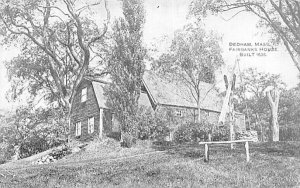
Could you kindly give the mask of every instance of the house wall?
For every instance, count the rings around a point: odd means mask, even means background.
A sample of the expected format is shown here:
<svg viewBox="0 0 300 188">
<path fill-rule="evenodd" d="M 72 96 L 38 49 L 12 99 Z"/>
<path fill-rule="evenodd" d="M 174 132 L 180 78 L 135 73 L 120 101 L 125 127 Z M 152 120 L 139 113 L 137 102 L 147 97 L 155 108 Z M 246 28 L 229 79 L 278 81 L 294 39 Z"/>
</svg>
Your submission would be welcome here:
<svg viewBox="0 0 300 188">
<path fill-rule="evenodd" d="M 189 108 L 173 106 L 161 105 L 157 108 L 157 112 L 166 114 L 168 119 L 169 119 L 169 125 L 168 125 L 171 129 L 175 129 L 179 126 L 185 123 L 190 122 L 197 122 L 198 110 L 194 108 Z M 201 109 L 201 118 L 213 124 L 215 124 L 218 122 L 219 112 L 210 111 Z"/>
<path fill-rule="evenodd" d="M 172 106 L 168 106 L 160 105 L 158 109 L 156 110 L 160 113 L 166 113 L 169 119 L 169 124 L 168 126 L 173 129 L 175 129 L 179 126 L 185 123 L 190 122 L 197 122 L 198 110 L 193 108 L 188 108 Z M 212 124 L 218 124 L 219 117 L 220 113 L 218 112 L 206 110 L 201 109 L 201 119 L 205 120 Z M 243 114 L 235 114 L 235 132 L 241 132 L 246 130 L 245 123 L 245 115 Z M 182 116 L 179 116 L 178 110 L 179 111 L 181 111 Z"/>
<path fill-rule="evenodd" d="M 80 137 L 76 137 L 76 139 L 82 140 L 86 140 L 91 139 L 94 137 L 98 136 L 99 130 L 99 122 L 100 118 L 99 116 L 100 110 L 98 106 L 97 100 L 91 82 L 87 80 L 83 80 L 79 86 L 76 91 L 76 96 L 75 94 L 74 102 L 71 113 L 71 138 L 75 138 L 75 123 L 80 121 L 81 123 L 81 135 Z M 88 118 L 90 117 L 94 117 L 94 133 L 90 134 L 88 132 Z M 83 88 L 84 88 L 87 87 L 87 99 L 85 102 L 81 102 L 81 92 Z"/>
</svg>

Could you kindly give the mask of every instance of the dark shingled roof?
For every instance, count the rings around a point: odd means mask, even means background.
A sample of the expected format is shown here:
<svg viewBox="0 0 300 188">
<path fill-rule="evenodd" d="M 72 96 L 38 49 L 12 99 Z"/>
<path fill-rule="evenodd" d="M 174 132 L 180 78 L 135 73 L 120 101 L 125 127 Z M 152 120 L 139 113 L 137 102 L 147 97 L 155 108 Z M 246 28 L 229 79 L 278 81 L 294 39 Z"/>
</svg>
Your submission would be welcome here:
<svg viewBox="0 0 300 188">
<path fill-rule="evenodd" d="M 169 82 L 156 74 L 150 71 L 146 71 L 143 78 L 143 82 L 150 96 L 155 104 L 185 107 L 193 108 L 197 108 L 197 104 L 186 86 L 182 84 Z M 201 82 L 200 86 L 201 104 L 201 108 L 207 110 L 220 112 L 222 105 L 222 100 L 213 84 Z M 104 94 L 103 88 L 105 84 L 110 82 L 107 79 L 103 80 L 98 78 L 96 79 L 85 78 L 91 81 L 95 92 L 99 107 L 102 108 L 107 108 L 106 103 L 106 97 Z M 151 106 L 146 93 L 142 93 L 140 97 L 140 104 L 147 106 Z"/>
<path fill-rule="evenodd" d="M 147 71 L 146 70 L 143 80 L 147 89 L 150 93 L 156 103 L 164 105 L 178 106 L 194 108 L 197 108 L 197 104 L 191 93 L 187 86 L 183 85 L 184 84 L 170 82 L 151 72 Z M 219 95 L 214 85 L 203 82 L 200 83 L 200 88 L 201 108 L 203 109 L 220 112 L 222 105 L 222 99 Z"/>
<path fill-rule="evenodd" d="M 103 89 L 105 85 L 109 83 L 109 80 L 107 79 L 104 80 L 100 78 L 94 78 L 84 77 L 88 80 L 92 82 L 93 88 L 95 93 L 99 108 L 109 109 L 108 108 L 106 104 L 107 97 L 104 94 L 104 89 Z M 141 93 L 139 100 L 139 104 L 147 107 L 151 107 L 151 104 L 146 93 Z"/>
</svg>

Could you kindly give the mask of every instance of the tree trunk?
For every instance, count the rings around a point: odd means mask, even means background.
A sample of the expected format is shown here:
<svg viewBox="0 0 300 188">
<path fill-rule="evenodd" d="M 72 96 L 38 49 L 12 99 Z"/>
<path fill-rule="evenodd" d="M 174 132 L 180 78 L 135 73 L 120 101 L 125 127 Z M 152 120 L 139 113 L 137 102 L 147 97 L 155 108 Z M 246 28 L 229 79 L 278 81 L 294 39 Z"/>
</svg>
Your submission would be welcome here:
<svg viewBox="0 0 300 188">
<path fill-rule="evenodd" d="M 229 103 L 229 120 L 230 132 L 229 139 L 230 141 L 234 141 L 235 139 L 234 123 L 234 107 L 232 102 L 230 98 Z M 233 143 L 231 143 L 231 149 L 234 149 L 235 148 L 235 144 Z"/>
<path fill-rule="evenodd" d="M 197 111 L 198 109 L 197 122 L 200 123 L 201 121 L 201 109 L 200 102 L 200 98 L 199 96 L 197 103 Z"/>
<path fill-rule="evenodd" d="M 261 142 L 264 142 L 264 134 L 263 125 L 260 117 L 257 113 L 255 114 L 256 118 L 255 123 L 257 128 L 257 124 L 258 126 L 259 124 L 261 133 L 260 138 Z M 258 122 L 260 123 L 257 123 Z"/>
<path fill-rule="evenodd" d="M 261 142 L 264 142 L 264 133 L 262 124 L 260 124 L 261 132 Z"/>
<path fill-rule="evenodd" d="M 278 118 L 277 109 L 271 109 L 271 122 L 270 127 L 271 125 L 270 129 L 271 127 L 271 141 L 279 141 L 279 129 Z"/>
<path fill-rule="evenodd" d="M 65 132 L 68 144 L 69 143 L 71 142 L 71 119 L 72 107 L 74 99 L 69 99 L 71 100 L 65 100 L 69 102 L 67 105 L 69 106 L 67 106 L 68 110 L 67 115 L 68 126 L 68 130 L 66 131 Z"/>
<path fill-rule="evenodd" d="M 271 91 L 267 91 L 267 96 L 269 104 L 271 110 L 271 114 L 270 131 L 271 129 L 270 141 L 279 141 L 279 132 L 278 115 L 278 106 L 279 102 L 280 92 L 278 89 L 276 89 L 273 91 L 274 95 L 274 101 L 272 95 L 271 96 Z"/>
</svg>

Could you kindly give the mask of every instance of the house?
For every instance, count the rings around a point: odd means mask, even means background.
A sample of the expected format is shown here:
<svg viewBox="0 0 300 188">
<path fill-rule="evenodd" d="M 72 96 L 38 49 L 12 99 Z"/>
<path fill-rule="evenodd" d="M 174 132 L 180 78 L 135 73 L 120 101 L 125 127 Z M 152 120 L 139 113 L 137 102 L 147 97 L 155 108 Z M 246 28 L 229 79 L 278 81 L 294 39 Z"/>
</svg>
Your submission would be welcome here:
<svg viewBox="0 0 300 188">
<path fill-rule="evenodd" d="M 104 86 L 110 82 L 100 79 L 94 79 L 85 77 L 77 89 L 73 106 L 71 110 L 71 117 L 70 121 L 71 137 L 81 140 L 91 139 L 97 137 L 101 138 L 110 133 L 119 131 L 119 123 L 114 117 L 113 113 L 106 105 L 106 97 L 104 94 Z M 187 87 L 181 84 L 169 82 L 168 81 L 149 71 L 146 71 L 143 77 L 143 82 L 141 90 L 141 94 L 139 100 L 139 104 L 150 108 L 158 112 L 167 112 L 171 117 L 168 125 L 171 129 L 175 129 L 182 123 L 190 121 L 195 121 L 198 114 L 197 105 Z M 222 105 L 222 99 L 213 85 L 202 82 L 200 86 L 201 100 L 201 116 L 211 123 L 217 123 Z M 235 113 L 236 118 L 236 129 L 237 131 L 245 129 L 245 116 L 239 113 Z"/>
</svg>

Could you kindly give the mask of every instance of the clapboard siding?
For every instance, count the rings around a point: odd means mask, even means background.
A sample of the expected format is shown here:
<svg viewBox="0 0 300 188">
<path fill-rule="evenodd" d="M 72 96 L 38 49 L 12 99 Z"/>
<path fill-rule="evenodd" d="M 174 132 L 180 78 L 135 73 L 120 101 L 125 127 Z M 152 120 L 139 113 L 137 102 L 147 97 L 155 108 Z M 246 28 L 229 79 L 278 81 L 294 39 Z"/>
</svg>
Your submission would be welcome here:
<svg viewBox="0 0 300 188">
<path fill-rule="evenodd" d="M 169 124 L 168 127 L 175 130 L 181 125 L 190 122 L 197 122 L 198 110 L 195 108 L 179 107 L 175 106 L 165 105 L 159 105 L 158 109 L 156 110 L 160 113 L 166 113 L 167 115 L 168 120 Z M 201 119 L 207 121 L 212 124 L 217 126 L 220 113 L 221 112 L 217 112 L 204 109 L 201 109 Z M 236 113 L 235 116 L 235 122 L 234 131 L 237 132 L 242 132 L 246 130 L 245 125 L 245 118 L 244 114 L 240 114 Z M 181 116 L 179 116 L 179 111 L 181 111 Z"/>
<path fill-rule="evenodd" d="M 81 123 L 81 136 L 75 139 L 84 140 L 90 139 L 97 136 L 98 136 L 99 130 L 99 124 L 100 116 L 99 118 L 100 111 L 91 81 L 85 80 L 83 80 L 79 86 L 76 91 L 76 96 L 75 94 L 74 102 L 71 113 L 71 137 L 74 138 L 75 136 L 75 123 L 80 121 Z M 94 117 L 94 133 L 92 134 L 88 134 L 88 118 L 90 117 Z M 81 92 L 83 88 L 87 87 L 87 99 L 85 102 L 81 102 Z"/>
<path fill-rule="evenodd" d="M 197 122 L 198 110 L 194 108 L 181 107 L 166 105 L 159 105 L 157 109 L 158 113 L 166 113 L 169 121 L 169 128 L 174 129 L 183 124 L 190 122 Z M 213 124 L 217 124 L 219 115 L 219 112 L 210 111 L 203 109 L 201 109 L 201 118 Z"/>
</svg>

